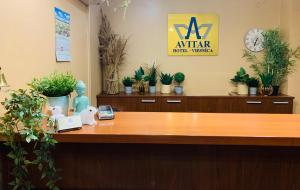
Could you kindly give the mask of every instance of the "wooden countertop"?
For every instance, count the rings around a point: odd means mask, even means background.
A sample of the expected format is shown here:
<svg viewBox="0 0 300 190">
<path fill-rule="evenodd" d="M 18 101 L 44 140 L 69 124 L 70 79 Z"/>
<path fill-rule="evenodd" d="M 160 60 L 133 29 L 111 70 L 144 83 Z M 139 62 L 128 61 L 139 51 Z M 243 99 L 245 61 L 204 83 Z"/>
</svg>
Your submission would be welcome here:
<svg viewBox="0 0 300 190">
<path fill-rule="evenodd" d="M 274 146 L 300 146 L 300 115 L 256 114 L 227 114 L 205 113 L 155 113 L 149 112 L 145 113 L 125 112 L 118 112 L 114 120 L 102 121 L 98 121 L 97 126 L 85 126 L 80 130 L 62 133 L 60 134 L 55 134 L 55 138 L 60 142 L 73 143 L 134 143 L 141 144 L 145 143 L 160 144 L 192 144 L 215 145 L 251 145 Z"/>
</svg>

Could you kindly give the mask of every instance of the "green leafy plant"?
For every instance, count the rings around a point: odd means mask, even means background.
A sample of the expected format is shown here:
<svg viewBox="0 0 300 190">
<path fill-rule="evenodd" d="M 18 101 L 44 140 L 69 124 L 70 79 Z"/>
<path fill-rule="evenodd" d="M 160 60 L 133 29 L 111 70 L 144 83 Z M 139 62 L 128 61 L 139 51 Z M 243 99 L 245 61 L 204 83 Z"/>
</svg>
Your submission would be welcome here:
<svg viewBox="0 0 300 190">
<path fill-rule="evenodd" d="M 258 87 L 259 85 L 259 80 L 256 78 L 252 77 L 248 79 L 247 84 L 249 87 Z"/>
<path fill-rule="evenodd" d="M 144 70 L 141 66 L 139 69 L 135 71 L 134 79 L 138 82 L 142 82 L 144 78 L 144 74 L 145 74 Z"/>
<path fill-rule="evenodd" d="M 134 82 L 128 75 L 126 78 L 125 76 L 123 80 L 122 81 L 123 85 L 126 87 L 132 87 L 132 86 Z"/>
<path fill-rule="evenodd" d="M 272 85 L 273 75 L 274 74 L 268 73 L 263 73 L 259 75 L 263 86 L 266 87 L 268 87 Z"/>
<path fill-rule="evenodd" d="M 183 83 L 185 79 L 185 75 L 181 72 L 177 72 L 174 76 L 174 78 L 175 82 L 179 85 L 181 85 L 182 81 Z"/>
<path fill-rule="evenodd" d="M 170 74 L 166 73 L 161 73 L 160 78 L 161 83 L 164 85 L 171 85 L 174 78 L 174 76 Z"/>
<path fill-rule="evenodd" d="M 235 77 L 231 79 L 232 82 L 239 83 L 247 83 L 247 82 L 249 78 L 249 76 L 246 72 L 246 70 L 242 67 L 238 70 L 240 71 L 237 71 L 235 76 L 233 76 Z"/>
<path fill-rule="evenodd" d="M 34 188 L 34 184 L 32 184 L 30 174 L 28 170 L 29 166 L 36 166 L 41 173 L 41 179 L 46 180 L 46 186 L 52 190 L 58 190 L 56 183 L 60 178 L 56 169 L 54 160 L 51 154 L 51 150 L 55 147 L 56 141 L 53 137 L 52 132 L 54 131 L 53 126 L 47 116 L 43 114 L 42 109 L 45 103 L 45 99 L 37 92 L 32 90 L 29 92 L 20 89 L 20 90 L 11 92 L 10 98 L 6 98 L 2 104 L 6 110 L 4 116 L 0 118 L 0 131 L 6 140 L 5 145 L 9 148 L 9 152 L 7 155 L 11 160 L 14 163 L 11 172 L 13 179 L 9 184 L 14 189 L 30 189 Z M 49 121 L 47 127 L 42 124 L 45 119 Z"/>
<path fill-rule="evenodd" d="M 156 86 L 157 82 L 157 68 L 154 63 L 150 69 L 149 68 L 149 73 L 146 77 L 145 75 L 145 81 L 148 81 L 149 82 L 149 86 Z"/>
<path fill-rule="evenodd" d="M 72 91 L 73 93 L 76 84 L 76 80 L 74 76 L 69 73 L 64 74 L 62 73 L 53 73 L 48 76 L 43 78 L 37 79 L 36 78 L 28 85 L 30 86 L 35 90 L 48 97 L 56 97 L 69 95 Z"/>
<path fill-rule="evenodd" d="M 259 59 L 254 53 L 244 49 L 244 56 L 247 60 L 253 64 L 250 66 L 258 76 L 262 74 L 270 73 L 273 75 L 272 86 L 279 86 L 286 78 L 288 74 L 292 73 L 295 69 L 295 65 L 296 59 L 300 59 L 300 49 L 299 47 L 294 50 L 289 48 L 289 44 L 283 40 L 283 38 L 280 33 L 279 29 L 271 29 L 263 33 L 264 39 L 263 44 L 264 48 L 263 53 L 263 58 Z"/>
</svg>

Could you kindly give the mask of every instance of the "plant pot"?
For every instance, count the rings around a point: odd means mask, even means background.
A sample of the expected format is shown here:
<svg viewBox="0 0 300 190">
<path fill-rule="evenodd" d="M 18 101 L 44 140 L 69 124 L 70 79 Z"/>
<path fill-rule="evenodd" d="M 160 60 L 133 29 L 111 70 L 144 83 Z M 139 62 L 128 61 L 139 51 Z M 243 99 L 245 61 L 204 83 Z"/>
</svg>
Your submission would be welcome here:
<svg viewBox="0 0 300 190">
<path fill-rule="evenodd" d="M 240 95 L 248 95 L 248 86 L 244 83 L 238 83 L 237 86 L 237 93 Z"/>
<path fill-rule="evenodd" d="M 249 95 L 255 96 L 256 95 L 257 95 L 258 88 L 256 87 L 249 87 Z"/>
<path fill-rule="evenodd" d="M 175 93 L 178 94 L 182 94 L 183 92 L 183 87 L 181 86 L 175 86 Z"/>
<path fill-rule="evenodd" d="M 279 94 L 279 88 L 281 87 L 277 86 L 271 86 L 273 87 L 273 91 L 272 96 L 278 96 Z"/>
<path fill-rule="evenodd" d="M 156 93 L 156 86 L 149 86 L 149 93 L 153 94 Z"/>
<path fill-rule="evenodd" d="M 169 94 L 171 91 L 171 85 L 162 85 L 161 88 L 161 93 L 164 94 Z"/>
<path fill-rule="evenodd" d="M 261 94 L 264 96 L 268 96 L 272 95 L 273 91 L 273 87 L 271 86 L 269 86 L 265 87 L 267 86 L 262 86 L 260 90 Z"/>
<path fill-rule="evenodd" d="M 133 86 L 125 86 L 125 93 L 128 94 L 132 94 L 132 90 L 133 92 L 132 87 Z"/>
<path fill-rule="evenodd" d="M 66 115 L 66 116 L 68 115 L 69 103 L 69 95 L 65 96 L 55 97 L 47 97 L 49 106 L 54 107 L 54 106 L 58 106 L 62 108 L 62 114 Z"/>
</svg>

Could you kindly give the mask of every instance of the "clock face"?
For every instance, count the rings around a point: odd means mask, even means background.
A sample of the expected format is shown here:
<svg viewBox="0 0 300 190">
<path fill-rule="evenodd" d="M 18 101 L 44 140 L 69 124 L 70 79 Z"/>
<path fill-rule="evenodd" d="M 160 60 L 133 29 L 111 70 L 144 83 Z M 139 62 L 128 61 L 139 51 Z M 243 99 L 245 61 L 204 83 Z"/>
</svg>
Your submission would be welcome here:
<svg viewBox="0 0 300 190">
<path fill-rule="evenodd" d="M 262 51 L 264 49 L 263 46 L 264 37 L 263 36 L 263 30 L 261 29 L 256 28 L 251 30 L 246 34 L 245 39 L 245 45 L 250 51 L 257 52 Z"/>
</svg>

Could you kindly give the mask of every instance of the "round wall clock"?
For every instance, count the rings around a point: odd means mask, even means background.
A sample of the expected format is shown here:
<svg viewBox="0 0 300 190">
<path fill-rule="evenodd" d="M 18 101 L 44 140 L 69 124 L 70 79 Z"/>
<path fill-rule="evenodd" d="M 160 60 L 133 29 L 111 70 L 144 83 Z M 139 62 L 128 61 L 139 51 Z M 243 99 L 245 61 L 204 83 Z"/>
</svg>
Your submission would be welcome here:
<svg viewBox="0 0 300 190">
<path fill-rule="evenodd" d="M 263 46 L 264 37 L 263 36 L 263 30 L 261 29 L 255 28 L 248 31 L 248 32 L 245 37 L 245 45 L 250 51 L 257 52 L 262 51 L 264 49 Z"/>
</svg>

